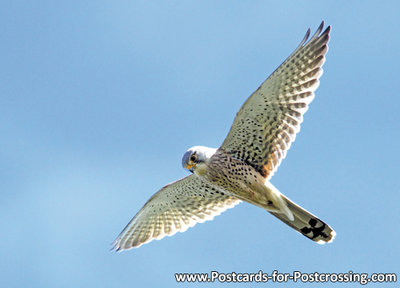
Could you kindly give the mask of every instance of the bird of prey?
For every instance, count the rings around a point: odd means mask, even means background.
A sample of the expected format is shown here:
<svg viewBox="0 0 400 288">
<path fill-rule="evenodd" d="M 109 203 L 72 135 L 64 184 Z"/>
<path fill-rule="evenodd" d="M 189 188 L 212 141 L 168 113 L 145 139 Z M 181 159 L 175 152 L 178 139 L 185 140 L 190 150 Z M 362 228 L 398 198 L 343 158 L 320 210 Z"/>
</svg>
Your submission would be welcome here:
<svg viewBox="0 0 400 288">
<path fill-rule="evenodd" d="M 294 52 L 276 69 L 246 101 L 237 114 L 228 135 L 219 149 L 200 146 L 191 147 L 183 156 L 182 163 L 184 168 L 189 170 L 192 174 L 175 182 L 168 184 L 152 196 L 125 228 L 113 243 L 113 249 L 118 251 L 137 247 L 154 239 L 160 239 L 167 235 L 174 235 L 177 231 L 182 232 L 200 222 L 213 219 L 213 217 L 243 201 L 253 204 L 266 210 L 285 223 L 308 238 L 321 244 L 333 241 L 335 234 L 334 230 L 321 220 L 283 195 L 269 181 L 290 147 L 300 129 L 300 125 L 317 88 L 328 48 L 330 26 L 323 31 L 324 21 L 309 40 L 310 28 Z"/>
</svg>

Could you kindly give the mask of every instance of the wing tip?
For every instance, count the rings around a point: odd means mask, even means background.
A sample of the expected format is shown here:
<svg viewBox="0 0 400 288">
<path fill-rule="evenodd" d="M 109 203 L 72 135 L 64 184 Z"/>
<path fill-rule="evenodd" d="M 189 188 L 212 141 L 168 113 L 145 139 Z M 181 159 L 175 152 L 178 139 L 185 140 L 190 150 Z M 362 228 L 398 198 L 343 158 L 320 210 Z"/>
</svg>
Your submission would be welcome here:
<svg viewBox="0 0 400 288">
<path fill-rule="evenodd" d="M 328 25 L 324 31 L 323 33 L 322 31 L 325 24 L 325 21 L 323 20 L 322 19 L 321 23 L 317 29 L 315 33 L 315 35 L 321 35 L 321 36 L 325 34 L 329 34 L 330 30 L 331 32 L 332 26 L 330 25 Z"/>
<path fill-rule="evenodd" d="M 303 46 L 307 41 L 311 33 L 311 29 L 309 27 L 305 35 L 302 40 L 298 46 L 298 48 L 297 49 Z"/>
<path fill-rule="evenodd" d="M 118 253 L 124 251 L 139 247 L 144 244 L 149 242 L 154 239 L 151 239 L 147 241 L 142 242 L 138 242 L 130 243 L 128 246 L 126 243 L 122 243 L 122 239 L 118 239 L 118 237 L 112 244 L 111 242 L 112 248 L 111 246 L 110 251 Z"/>
<path fill-rule="evenodd" d="M 115 252 L 120 252 L 121 250 L 121 248 L 119 244 L 119 240 L 117 239 L 109 245 L 113 246 L 110 249 L 110 251 Z"/>
<path fill-rule="evenodd" d="M 307 43 L 309 43 L 316 39 L 319 39 L 326 36 L 328 41 L 329 37 L 329 34 L 332 28 L 332 27 L 330 24 L 323 32 L 323 30 L 325 23 L 323 19 L 321 23 L 319 26 L 316 31 L 310 39 L 308 42 L 308 38 L 309 38 L 311 31 L 311 30 L 309 27 L 303 39 L 298 47 L 298 48 L 302 47 Z"/>
<path fill-rule="evenodd" d="M 319 26 L 313 36 L 312 39 L 318 37 L 319 34 L 320 36 L 321 31 L 322 31 L 325 24 L 324 20 L 322 20 Z"/>
</svg>

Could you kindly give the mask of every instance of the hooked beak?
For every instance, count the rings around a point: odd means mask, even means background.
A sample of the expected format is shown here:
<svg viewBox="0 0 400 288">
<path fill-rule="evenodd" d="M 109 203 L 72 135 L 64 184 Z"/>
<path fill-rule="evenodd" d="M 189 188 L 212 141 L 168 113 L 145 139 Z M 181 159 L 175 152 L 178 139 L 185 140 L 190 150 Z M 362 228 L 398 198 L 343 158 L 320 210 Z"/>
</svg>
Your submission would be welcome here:
<svg viewBox="0 0 400 288">
<path fill-rule="evenodd" d="M 194 172 L 194 168 L 195 164 L 193 162 L 192 164 L 188 164 L 184 167 L 192 173 Z"/>
</svg>

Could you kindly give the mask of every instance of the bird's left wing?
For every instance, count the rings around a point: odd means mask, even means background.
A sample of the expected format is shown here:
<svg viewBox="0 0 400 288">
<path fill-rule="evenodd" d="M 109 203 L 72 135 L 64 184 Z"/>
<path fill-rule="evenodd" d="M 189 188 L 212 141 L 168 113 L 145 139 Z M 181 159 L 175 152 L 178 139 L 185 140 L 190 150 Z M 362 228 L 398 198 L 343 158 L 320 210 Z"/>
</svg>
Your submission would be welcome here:
<svg viewBox="0 0 400 288">
<path fill-rule="evenodd" d="M 201 178 L 194 174 L 167 185 L 152 196 L 143 207 L 129 223 L 113 243 L 113 249 L 117 251 L 124 250 L 139 246 L 155 239 L 160 239 L 168 235 L 170 236 L 178 232 L 183 232 L 197 223 L 213 219 L 213 217 L 241 202 L 239 199 L 227 195 L 206 183 Z"/>
<path fill-rule="evenodd" d="M 322 33 L 323 21 L 317 31 L 307 43 L 310 29 L 298 47 L 276 70 L 247 100 L 237 114 L 230 131 L 220 149 L 252 166 L 266 178 L 270 178 L 284 157 L 300 128 L 300 124 L 303 120 L 303 114 L 307 111 L 309 103 L 313 100 L 315 91 L 319 84 L 319 78 L 322 74 L 322 68 L 327 50 L 327 43 L 329 39 L 330 26 Z"/>
</svg>

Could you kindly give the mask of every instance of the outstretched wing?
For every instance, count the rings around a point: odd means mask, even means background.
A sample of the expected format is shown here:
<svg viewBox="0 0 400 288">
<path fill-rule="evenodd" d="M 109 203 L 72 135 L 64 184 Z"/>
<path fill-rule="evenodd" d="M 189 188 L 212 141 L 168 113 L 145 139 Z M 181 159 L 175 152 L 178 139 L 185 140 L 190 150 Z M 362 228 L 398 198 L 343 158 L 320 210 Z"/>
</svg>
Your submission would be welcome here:
<svg viewBox="0 0 400 288">
<path fill-rule="evenodd" d="M 328 48 L 327 44 L 329 39 L 330 26 L 321 34 L 324 23 L 323 21 L 311 39 L 307 42 L 310 32 L 310 28 L 299 46 L 247 100 L 237 114 L 230 131 L 220 149 L 256 168 L 264 177 L 269 178 L 273 175 L 300 129 L 300 125 L 303 120 L 303 116 L 314 97 L 314 92 L 319 84 L 319 79 L 322 74 L 322 68 Z"/>
<path fill-rule="evenodd" d="M 193 174 L 189 176 L 172 183 L 164 187 L 151 197 L 144 206 L 129 223 L 113 243 L 113 249 L 118 251 L 140 246 L 154 239 L 161 239 L 167 235 L 171 236 L 177 232 L 183 232 L 197 223 L 213 219 L 213 217 L 241 202 L 239 199 L 227 195 L 206 183 L 201 178 Z"/>
</svg>

